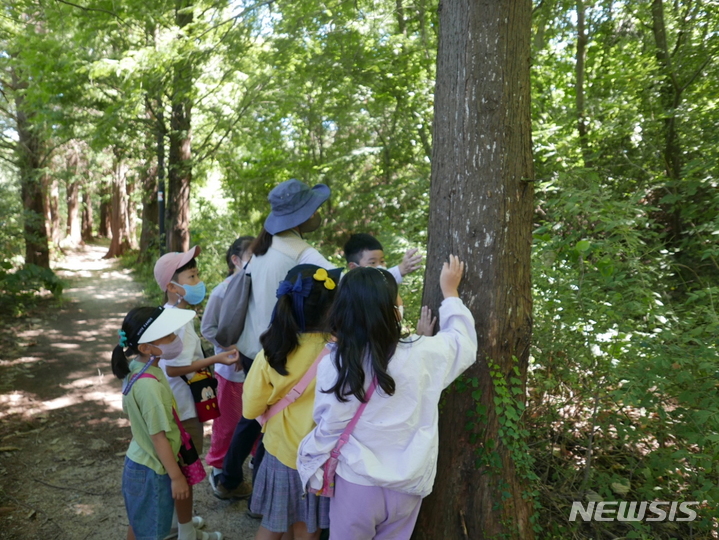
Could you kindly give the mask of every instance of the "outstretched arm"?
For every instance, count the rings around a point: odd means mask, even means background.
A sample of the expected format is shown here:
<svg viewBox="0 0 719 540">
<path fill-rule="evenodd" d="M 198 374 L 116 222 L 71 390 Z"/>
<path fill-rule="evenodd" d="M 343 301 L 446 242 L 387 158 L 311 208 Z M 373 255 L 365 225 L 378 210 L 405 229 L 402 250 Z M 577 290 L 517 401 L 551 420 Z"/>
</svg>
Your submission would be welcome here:
<svg viewBox="0 0 719 540">
<path fill-rule="evenodd" d="M 174 366 L 166 365 L 166 371 L 167 375 L 173 377 L 177 377 L 206 368 L 216 363 L 220 363 L 230 365 L 237 363 L 239 359 L 239 355 L 235 347 L 213 356 L 197 360 L 188 365 L 182 366 Z"/>
<path fill-rule="evenodd" d="M 398 265 L 399 269 L 401 275 L 404 276 L 419 269 L 423 258 L 421 254 L 418 254 L 418 248 L 413 248 L 406 251 L 403 257 L 402 262 Z"/>
</svg>

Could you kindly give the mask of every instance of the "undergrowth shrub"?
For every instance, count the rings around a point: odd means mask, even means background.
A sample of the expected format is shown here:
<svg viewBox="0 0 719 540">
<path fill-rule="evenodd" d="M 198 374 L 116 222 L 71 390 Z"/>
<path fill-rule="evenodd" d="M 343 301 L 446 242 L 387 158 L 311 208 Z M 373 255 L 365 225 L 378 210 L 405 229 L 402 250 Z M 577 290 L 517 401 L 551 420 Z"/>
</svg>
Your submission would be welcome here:
<svg viewBox="0 0 719 540">
<path fill-rule="evenodd" d="M 654 211 L 640 193 L 619 197 L 585 175 L 540 185 L 541 221 L 534 233 L 533 276 L 535 311 L 533 358 L 530 367 L 526 419 L 539 487 L 540 514 L 544 538 L 596 538 L 603 534 L 631 538 L 708 538 L 715 531 L 719 486 L 719 418 L 717 344 L 719 325 L 713 302 L 719 290 L 712 286 L 678 292 L 676 260 L 663 246 L 660 232 L 650 217 Z M 571 502 L 591 500 L 620 501 L 700 501 L 699 516 L 695 522 L 569 522 Z"/>
<path fill-rule="evenodd" d="M 33 305 L 38 294 L 44 291 L 48 291 L 56 298 L 62 295 L 63 287 L 63 282 L 52 270 L 32 264 L 28 264 L 15 270 L 10 262 L 6 261 L 0 263 L 0 301 L 5 311 L 13 316 L 18 316 L 26 312 L 27 307 Z"/>
</svg>

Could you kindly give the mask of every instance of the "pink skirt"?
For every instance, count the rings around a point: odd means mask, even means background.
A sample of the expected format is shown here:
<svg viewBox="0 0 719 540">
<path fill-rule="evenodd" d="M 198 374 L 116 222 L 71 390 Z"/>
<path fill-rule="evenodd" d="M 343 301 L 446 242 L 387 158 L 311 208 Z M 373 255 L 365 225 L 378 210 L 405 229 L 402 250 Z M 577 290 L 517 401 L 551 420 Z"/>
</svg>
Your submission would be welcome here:
<svg viewBox="0 0 719 540">
<path fill-rule="evenodd" d="M 225 455 L 230 445 L 236 426 L 242 415 L 242 397 L 243 383 L 229 381 L 216 373 L 218 383 L 217 394 L 221 416 L 213 420 L 210 447 L 205 458 L 207 465 L 222 469 Z"/>
</svg>

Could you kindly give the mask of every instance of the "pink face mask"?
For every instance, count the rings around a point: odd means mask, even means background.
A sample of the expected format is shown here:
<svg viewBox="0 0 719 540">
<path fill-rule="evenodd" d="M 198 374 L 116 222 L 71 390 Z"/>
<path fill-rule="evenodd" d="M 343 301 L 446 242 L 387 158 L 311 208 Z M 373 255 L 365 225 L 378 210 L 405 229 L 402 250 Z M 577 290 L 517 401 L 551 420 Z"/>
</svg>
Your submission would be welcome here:
<svg viewBox="0 0 719 540">
<path fill-rule="evenodd" d="M 160 356 L 163 359 L 167 360 L 171 360 L 176 358 L 182 353 L 183 349 L 183 341 L 178 337 L 180 336 L 175 335 L 175 339 L 171 342 L 167 344 L 155 345 L 157 347 L 161 349 L 162 353 Z"/>
</svg>

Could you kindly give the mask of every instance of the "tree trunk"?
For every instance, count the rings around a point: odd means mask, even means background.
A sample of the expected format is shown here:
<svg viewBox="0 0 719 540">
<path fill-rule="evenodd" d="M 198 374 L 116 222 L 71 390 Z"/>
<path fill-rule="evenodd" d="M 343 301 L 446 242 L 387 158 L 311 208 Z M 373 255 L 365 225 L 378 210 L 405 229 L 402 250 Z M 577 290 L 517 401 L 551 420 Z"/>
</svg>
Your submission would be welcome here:
<svg viewBox="0 0 719 540">
<path fill-rule="evenodd" d="M 80 210 L 80 191 L 82 183 L 81 158 L 81 152 L 77 141 L 73 141 L 67 145 L 66 170 L 68 175 L 66 182 L 66 197 L 67 215 L 65 235 L 71 245 L 77 246 L 82 243 L 82 238 Z"/>
<path fill-rule="evenodd" d="M 127 200 L 126 181 L 127 168 L 122 158 L 116 150 L 113 168 L 113 177 L 111 189 L 111 213 L 110 224 L 112 236 L 110 247 L 104 258 L 111 258 L 118 257 L 124 254 L 130 247 L 128 232 Z"/>
<path fill-rule="evenodd" d="M 662 87 L 663 104 L 665 111 L 664 121 L 665 125 L 665 145 L 664 152 L 666 175 L 673 180 L 678 180 L 681 176 L 682 162 L 681 158 L 682 154 L 676 127 L 676 110 L 682 100 L 682 91 L 672 64 L 672 58 L 667 43 L 663 4 L 662 0 L 652 0 L 653 33 L 655 38 L 657 59 L 664 73 L 664 81 Z"/>
<path fill-rule="evenodd" d="M 663 71 L 663 78 L 661 89 L 664 123 L 664 147 L 663 152 L 665 173 L 670 180 L 668 188 L 675 195 L 679 195 L 677 181 L 681 179 L 682 165 L 682 153 L 677 130 L 677 109 L 681 103 L 683 90 L 678 81 L 667 42 L 663 0 L 653 0 L 651 5 L 652 25 L 656 49 L 655 53 L 657 60 Z M 669 212 L 669 242 L 677 242 L 683 231 L 680 206 L 676 205 Z"/>
<path fill-rule="evenodd" d="M 49 253 L 49 242 L 45 217 L 41 163 L 42 142 L 36 126 L 32 124 L 33 113 L 26 110 L 24 91 L 28 86 L 27 81 L 22 80 L 14 68 L 11 72 L 13 87 L 15 91 L 16 125 L 18 140 L 15 148 L 16 162 L 20 179 L 24 216 L 25 263 L 49 268 L 50 264 Z"/>
<path fill-rule="evenodd" d="M 125 210 L 127 238 L 131 249 L 137 249 L 136 231 L 137 221 L 137 209 L 132 199 L 132 195 L 135 189 L 135 183 L 133 177 L 127 178 L 126 176 L 126 193 L 125 202 L 126 206 Z"/>
<path fill-rule="evenodd" d="M 42 177 L 44 200 L 44 206 L 46 225 L 52 246 L 57 247 L 62 238 L 61 223 L 59 208 L 59 190 L 58 181 L 56 177 L 44 174 Z"/>
<path fill-rule="evenodd" d="M 110 238 L 112 233 L 111 224 L 111 216 L 112 212 L 111 203 L 111 190 L 103 186 L 100 207 L 100 221 L 99 225 L 98 236 L 104 238 Z"/>
<path fill-rule="evenodd" d="M 577 42 L 575 72 L 576 79 L 575 84 L 575 98 L 577 118 L 577 129 L 585 167 L 592 167 L 590 152 L 587 137 L 587 132 L 585 106 L 585 71 L 586 49 L 588 41 L 585 25 L 585 8 L 583 0 L 577 0 L 576 4 L 577 16 Z"/>
<path fill-rule="evenodd" d="M 533 540 L 532 505 L 525 491 L 531 468 L 517 422 L 523 408 L 531 330 L 531 294 L 530 261 L 533 202 L 530 102 L 531 1 L 490 0 L 481 3 L 464 0 L 444 0 L 440 5 L 439 48 L 437 64 L 428 251 L 423 303 L 436 308 L 442 299 L 437 277 L 450 252 L 468 263 L 460 294 L 475 317 L 479 343 L 478 362 L 464 374 L 470 390 L 460 388 L 445 395 L 440 417 L 438 471 L 433 493 L 424 500 L 413 538 L 418 540 L 507 538 Z"/>
<path fill-rule="evenodd" d="M 66 235 L 71 244 L 76 246 L 82 244 L 82 236 L 80 214 L 80 180 L 74 179 L 68 182 L 66 189 L 67 215 L 67 220 Z"/>
<path fill-rule="evenodd" d="M 158 191 L 157 178 L 157 166 L 152 166 L 148 163 L 143 172 L 142 184 L 143 194 L 143 202 L 141 222 L 141 231 L 138 262 L 148 262 L 157 257 L 158 252 L 157 248 L 159 244 L 158 224 L 159 212 L 159 206 L 157 198 Z"/>
<path fill-rule="evenodd" d="M 169 230 L 167 236 L 167 251 L 185 251 L 189 249 L 189 230 L 190 190 L 192 173 L 191 154 L 191 142 L 192 138 L 191 125 L 193 75 L 192 62 L 186 55 L 173 66 L 173 91 L 171 99 L 170 144 L 169 151 L 168 180 L 167 221 Z M 181 30 L 192 22 L 193 16 L 191 9 L 192 0 L 176 0 L 176 23 Z"/>
<path fill-rule="evenodd" d="M 81 231 L 82 229 L 81 237 L 84 242 L 88 242 L 92 241 L 94 236 L 93 231 L 94 224 L 93 221 L 93 214 L 91 190 L 90 185 L 85 185 L 82 194 L 82 220 Z"/>
</svg>

